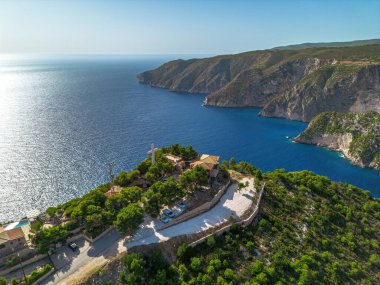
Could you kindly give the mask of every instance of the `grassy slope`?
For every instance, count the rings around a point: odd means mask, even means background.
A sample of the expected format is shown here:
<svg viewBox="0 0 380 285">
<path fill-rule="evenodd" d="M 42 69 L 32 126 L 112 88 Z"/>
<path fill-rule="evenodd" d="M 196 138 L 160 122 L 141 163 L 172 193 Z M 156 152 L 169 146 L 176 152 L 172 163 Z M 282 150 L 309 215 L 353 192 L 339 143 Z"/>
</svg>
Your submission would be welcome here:
<svg viewBox="0 0 380 285">
<path fill-rule="evenodd" d="M 138 258 L 135 263 L 128 261 L 119 280 L 133 284 L 310 284 L 376 284 L 380 278 L 380 201 L 372 199 L 369 193 L 353 186 L 332 182 L 326 178 L 307 171 L 285 173 L 282 169 L 264 175 L 263 179 L 266 183 L 266 190 L 258 223 L 247 228 L 234 228 L 228 233 L 215 239 L 211 239 L 192 250 L 183 247 L 176 264 L 158 266 L 152 262 L 156 257 L 150 255 Z"/>
</svg>

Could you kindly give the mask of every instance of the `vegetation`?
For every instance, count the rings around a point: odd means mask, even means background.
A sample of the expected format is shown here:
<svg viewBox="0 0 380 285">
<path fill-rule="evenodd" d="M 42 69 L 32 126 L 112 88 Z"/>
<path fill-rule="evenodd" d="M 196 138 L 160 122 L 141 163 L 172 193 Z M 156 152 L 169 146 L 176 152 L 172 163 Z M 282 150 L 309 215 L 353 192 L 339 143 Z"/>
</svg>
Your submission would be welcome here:
<svg viewBox="0 0 380 285">
<path fill-rule="evenodd" d="M 117 218 L 114 224 L 119 231 L 124 233 L 128 231 L 132 231 L 138 228 L 138 227 L 143 221 L 143 216 L 144 212 L 142 208 L 136 203 L 132 203 L 126 207 L 120 210 L 121 211 L 117 214 Z"/>
<path fill-rule="evenodd" d="M 177 248 L 177 261 L 169 265 L 157 250 L 146 255 L 130 254 L 123 258 L 123 266 L 117 282 L 124 284 L 290 284 L 378 284 L 380 277 L 380 200 L 372 198 L 369 193 L 351 185 L 333 182 L 327 178 L 308 171 L 288 172 L 282 170 L 261 174 L 261 182 L 266 184 L 261 206 L 261 212 L 258 222 L 247 227 L 233 226 L 229 232 L 217 237 L 208 238 L 205 242 L 192 249 L 184 243 Z M 245 163 L 237 163 L 233 160 L 224 164 L 238 169 L 244 166 L 249 171 L 259 173 L 257 169 Z"/>
<path fill-rule="evenodd" d="M 380 43 L 376 42 L 362 42 L 360 46 L 333 47 L 329 46 L 317 47 L 310 45 L 304 45 L 309 48 L 272 49 L 246 52 L 238 54 L 216 56 L 208 58 L 171 61 L 162 65 L 155 69 L 141 73 L 139 79 L 141 83 L 176 91 L 208 94 L 205 100 L 206 105 L 225 107 L 256 107 L 263 108 L 259 115 L 273 117 L 279 117 L 306 122 L 311 120 L 314 116 L 322 112 L 339 110 L 348 112 L 359 105 L 363 111 L 373 110 L 380 88 L 378 84 L 380 65 Z"/>
<path fill-rule="evenodd" d="M 190 194 L 197 190 L 202 186 L 204 186 L 208 185 L 208 175 L 205 169 L 199 166 L 196 166 L 196 167 L 183 173 L 180 178 L 179 181 L 180 186 L 184 189 Z"/>
<path fill-rule="evenodd" d="M 19 263 L 20 261 L 20 257 L 16 256 L 13 256 L 9 257 L 9 258 L 5 260 L 5 266 L 7 267 L 11 267 Z"/>
<path fill-rule="evenodd" d="M 21 285 L 28 285 L 32 284 L 40 278 L 46 274 L 51 270 L 52 270 L 52 266 L 50 264 L 46 264 L 45 266 L 38 268 L 34 270 L 28 275 L 26 275 L 26 279 L 21 280 L 17 278 L 12 278 L 9 283 L 9 284 L 16 285 L 20 284 Z M 0 285 L 6 285 L 7 283 L 7 281 L 5 277 L 0 277 Z"/>
<path fill-rule="evenodd" d="M 27 285 L 31 284 L 49 272 L 52 268 L 53 267 L 49 264 L 47 264 L 41 268 L 34 270 L 28 275 L 26 276 L 26 280 L 20 283 L 23 285 Z"/>
<path fill-rule="evenodd" d="M 34 240 L 38 251 L 42 253 L 46 253 L 50 249 L 51 245 L 55 244 L 59 242 L 64 242 L 68 234 L 68 233 L 67 229 L 63 226 L 54 226 L 49 228 L 43 229 L 37 233 Z"/>
<path fill-rule="evenodd" d="M 153 166 L 150 158 L 143 161 L 137 165 L 135 169 L 129 172 L 122 172 L 114 179 L 114 185 L 122 187 L 122 192 L 106 197 L 105 193 L 111 189 L 111 183 L 100 185 L 80 198 L 76 198 L 56 207 L 47 208 L 46 213 L 51 216 L 70 218 L 68 222 L 48 228 L 42 228 L 42 224 L 38 221 L 32 229 L 35 233 L 34 242 L 40 252 L 46 252 L 58 242 L 65 242 L 71 230 L 81 227 L 86 235 L 94 238 L 101 233 L 108 227 L 113 225 L 122 232 L 136 230 L 142 221 L 144 212 L 156 217 L 164 206 L 172 204 L 198 187 L 207 184 L 208 174 L 202 169 L 191 170 L 185 173 L 181 183 L 177 183 L 172 176 L 175 172 L 174 166 L 165 158 L 164 154 L 169 153 L 180 156 L 185 160 L 196 158 L 198 154 L 191 146 L 185 147 L 177 144 L 157 151 L 155 155 L 157 161 Z"/>
<path fill-rule="evenodd" d="M 299 139 L 301 141 L 317 141 L 320 137 L 328 135 L 343 135 L 348 134 L 353 138 L 349 144 L 349 153 L 354 159 L 359 161 L 363 165 L 380 169 L 380 114 L 375 112 L 359 113 L 344 113 L 331 112 L 327 113 L 322 113 L 313 119 L 306 130 L 300 134 Z"/>
<path fill-rule="evenodd" d="M 185 161 L 189 161 L 196 158 L 198 155 L 197 151 L 192 148 L 192 146 L 190 146 L 184 147 L 178 144 L 174 144 L 174 145 L 167 147 L 162 148 L 163 153 L 169 153 L 180 157 Z"/>
</svg>

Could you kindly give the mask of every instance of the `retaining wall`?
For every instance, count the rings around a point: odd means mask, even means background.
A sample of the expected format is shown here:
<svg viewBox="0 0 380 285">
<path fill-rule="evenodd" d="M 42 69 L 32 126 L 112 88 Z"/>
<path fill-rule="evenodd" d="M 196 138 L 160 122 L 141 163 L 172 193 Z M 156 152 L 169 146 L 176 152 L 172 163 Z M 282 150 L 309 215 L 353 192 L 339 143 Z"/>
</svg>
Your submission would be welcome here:
<svg viewBox="0 0 380 285">
<path fill-rule="evenodd" d="M 263 185 L 261 190 L 260 191 L 258 199 L 253 212 L 245 219 L 241 221 L 239 221 L 233 224 L 228 225 L 218 230 L 211 234 L 205 236 L 189 244 L 190 247 L 194 247 L 199 244 L 203 242 L 209 237 L 214 235 L 219 236 L 224 233 L 230 230 L 232 226 L 237 224 L 246 227 L 250 224 L 252 223 L 252 222 L 259 212 L 259 211 L 262 195 L 263 194 L 265 185 Z"/>
<path fill-rule="evenodd" d="M 6 275 L 11 272 L 19 269 L 33 263 L 38 261 L 47 257 L 47 254 L 41 254 L 34 256 L 34 257 L 22 262 L 22 267 L 19 262 L 18 264 L 10 268 L 4 269 L 0 271 L 0 276 L 2 276 Z"/>
<path fill-rule="evenodd" d="M 209 210 L 216 205 L 216 204 L 224 194 L 229 186 L 231 185 L 231 180 L 229 180 L 226 185 L 223 186 L 211 201 L 207 202 L 196 208 L 177 217 L 173 220 L 160 228 L 159 231 L 160 231 L 167 228 L 177 224 L 185 221 L 201 214 Z"/>
<path fill-rule="evenodd" d="M 39 284 L 56 271 L 54 269 L 53 267 L 51 270 L 41 277 L 31 284 L 31 285 L 35 285 Z"/>
</svg>

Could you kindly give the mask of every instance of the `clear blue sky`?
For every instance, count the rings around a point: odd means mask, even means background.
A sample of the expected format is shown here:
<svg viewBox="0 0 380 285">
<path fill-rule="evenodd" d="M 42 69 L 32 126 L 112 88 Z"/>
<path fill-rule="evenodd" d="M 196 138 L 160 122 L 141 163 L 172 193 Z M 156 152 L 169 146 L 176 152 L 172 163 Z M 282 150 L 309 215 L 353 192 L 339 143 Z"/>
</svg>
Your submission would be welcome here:
<svg viewBox="0 0 380 285">
<path fill-rule="evenodd" d="M 204 54 L 233 53 L 250 50 L 270 48 L 276 46 L 307 42 L 347 41 L 361 39 L 380 38 L 380 0 L 362 0 L 288 1 L 284 0 L 280 1 L 200 1 L 194 0 L 158 1 L 96 1 L 68 0 L 64 1 L 10 0 L 0 0 L 0 53 L 115 53 L 138 54 Z"/>
</svg>

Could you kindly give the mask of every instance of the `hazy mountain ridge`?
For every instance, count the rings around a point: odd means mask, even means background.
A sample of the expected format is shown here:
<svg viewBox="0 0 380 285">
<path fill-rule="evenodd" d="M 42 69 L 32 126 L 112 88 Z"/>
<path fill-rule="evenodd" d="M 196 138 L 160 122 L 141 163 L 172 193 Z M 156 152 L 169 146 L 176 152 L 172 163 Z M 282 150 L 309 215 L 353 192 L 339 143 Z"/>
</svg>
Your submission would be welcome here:
<svg viewBox="0 0 380 285">
<path fill-rule="evenodd" d="M 306 43 L 291 45 L 275 47 L 274 50 L 278 50 L 299 49 L 309 48 L 326 47 L 347 47 L 360 46 L 365 45 L 380 44 L 380 39 L 371 39 L 367 40 L 360 40 L 345 42 L 328 42 L 310 43 Z"/>
<path fill-rule="evenodd" d="M 224 107 L 243 107 L 250 106 L 263 108 L 262 116 L 278 117 L 309 122 L 313 116 L 325 111 L 380 111 L 380 44 L 373 45 L 342 47 L 327 47 L 283 50 L 284 49 L 255 51 L 232 55 L 223 55 L 210 58 L 185 60 L 176 60 L 165 64 L 154 70 L 144 72 L 138 75 L 139 81 L 144 84 L 176 91 L 208 94 L 205 100 L 205 105 Z"/>
</svg>

